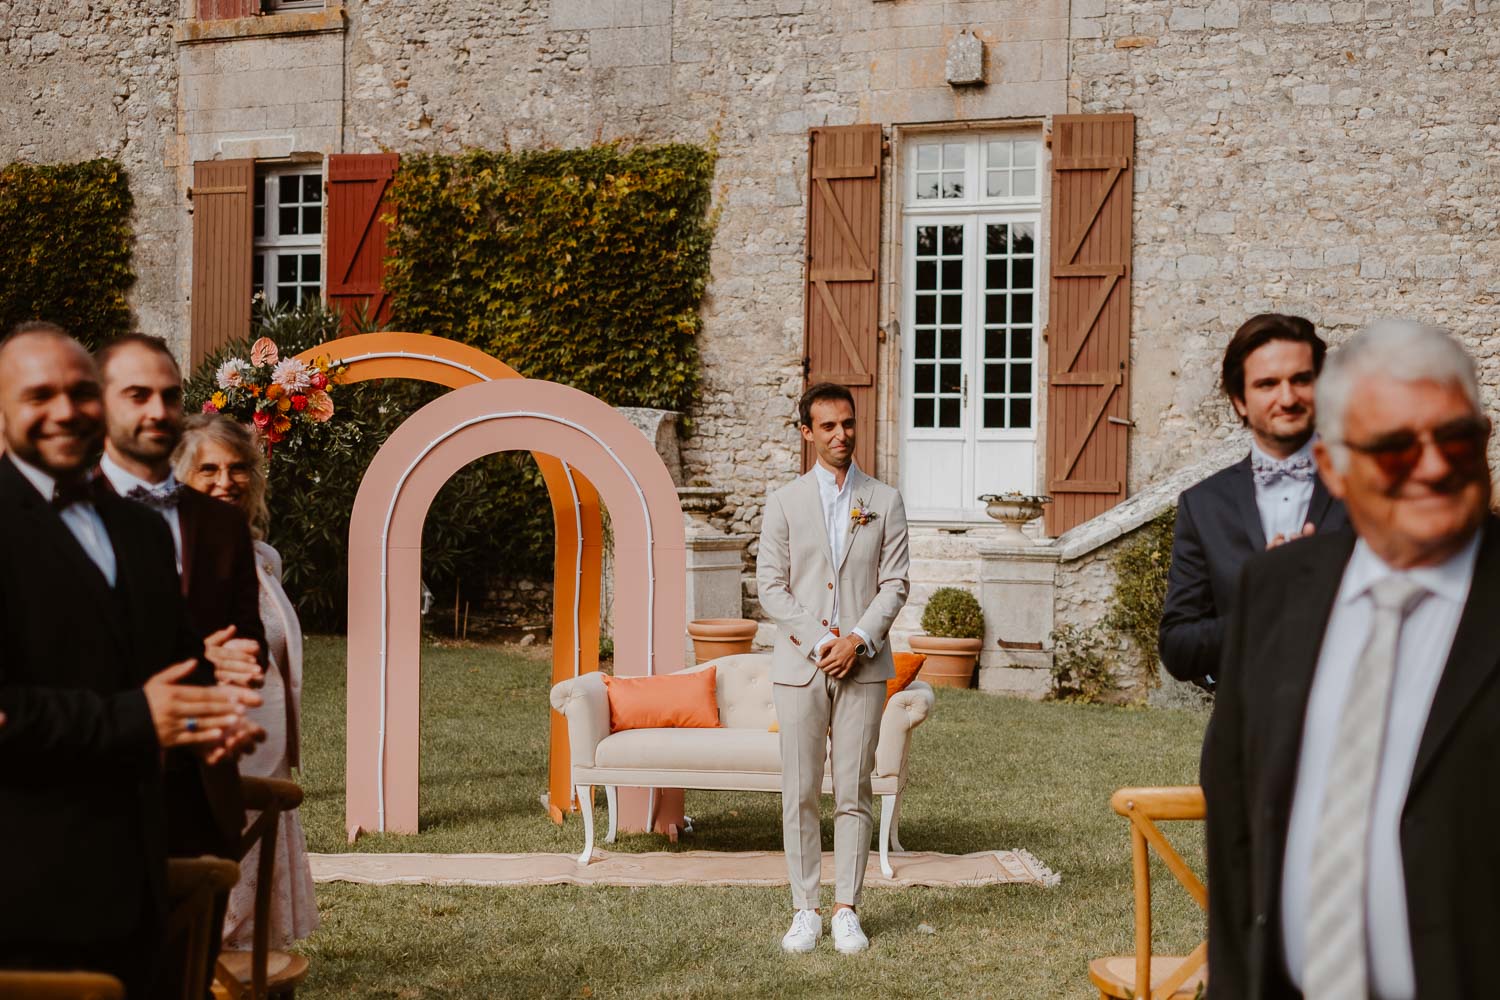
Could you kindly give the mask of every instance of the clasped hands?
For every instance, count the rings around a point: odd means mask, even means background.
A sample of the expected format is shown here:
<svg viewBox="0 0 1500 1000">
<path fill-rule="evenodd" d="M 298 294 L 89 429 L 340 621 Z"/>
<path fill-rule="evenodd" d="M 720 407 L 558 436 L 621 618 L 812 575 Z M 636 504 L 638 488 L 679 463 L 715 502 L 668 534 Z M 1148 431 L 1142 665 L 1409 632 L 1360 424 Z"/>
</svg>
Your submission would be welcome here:
<svg viewBox="0 0 1500 1000">
<path fill-rule="evenodd" d="M 245 708 L 262 705 L 262 699 L 252 688 L 260 685 L 263 674 L 258 662 L 259 644 L 253 639 L 236 638 L 234 625 L 209 635 L 204 641 L 204 656 L 214 667 L 217 684 L 211 687 L 184 683 L 198 665 L 196 658 L 174 664 L 154 675 L 143 687 L 161 748 L 188 747 L 201 755 L 208 764 L 247 753 L 267 737 L 264 729 L 245 718 Z"/>
<path fill-rule="evenodd" d="M 1283 533 L 1276 534 L 1267 544 L 1267 550 L 1273 549 L 1283 544 L 1296 538 L 1312 536 L 1315 532 L 1315 525 L 1309 521 L 1303 527 L 1300 533 L 1295 533 L 1289 537 Z"/>
<path fill-rule="evenodd" d="M 816 664 L 817 668 L 835 679 L 840 679 L 847 675 L 857 663 L 858 657 L 857 649 L 859 641 L 854 635 L 848 636 L 837 636 L 825 645 L 818 657 Z"/>
</svg>

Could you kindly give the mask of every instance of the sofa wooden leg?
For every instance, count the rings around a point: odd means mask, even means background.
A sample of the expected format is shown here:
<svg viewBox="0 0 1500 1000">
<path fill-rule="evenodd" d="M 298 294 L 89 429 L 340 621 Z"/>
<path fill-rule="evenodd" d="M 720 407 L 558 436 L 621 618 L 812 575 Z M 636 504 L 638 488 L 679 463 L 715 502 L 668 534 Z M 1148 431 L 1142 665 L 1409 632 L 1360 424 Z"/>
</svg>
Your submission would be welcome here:
<svg viewBox="0 0 1500 1000">
<path fill-rule="evenodd" d="M 608 817 L 608 828 L 605 843 L 615 844 L 617 833 L 617 791 L 616 786 L 606 785 L 605 789 Z"/>
<path fill-rule="evenodd" d="M 894 873 L 889 860 L 889 849 L 895 808 L 896 796 L 891 794 L 881 795 L 881 823 L 879 847 L 879 855 L 881 871 L 885 877 L 892 878 Z"/>
<path fill-rule="evenodd" d="M 585 839 L 585 847 L 578 859 L 578 864 L 582 866 L 589 864 L 593 852 L 594 842 L 594 821 L 590 790 L 591 786 L 583 785 L 577 785 L 577 791 L 580 809 L 584 825 Z"/>
<path fill-rule="evenodd" d="M 905 853 L 905 849 L 902 845 L 899 838 L 899 831 L 901 807 L 904 794 L 904 789 L 894 795 L 894 803 L 892 811 L 890 834 L 890 848 L 897 853 Z"/>
</svg>

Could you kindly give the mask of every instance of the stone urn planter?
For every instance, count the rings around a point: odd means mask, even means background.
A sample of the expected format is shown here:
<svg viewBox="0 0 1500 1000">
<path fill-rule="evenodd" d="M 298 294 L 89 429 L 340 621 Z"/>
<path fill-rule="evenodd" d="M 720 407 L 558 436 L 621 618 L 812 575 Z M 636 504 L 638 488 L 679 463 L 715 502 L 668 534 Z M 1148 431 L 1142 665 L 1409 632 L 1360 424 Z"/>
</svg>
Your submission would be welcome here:
<svg viewBox="0 0 1500 1000">
<path fill-rule="evenodd" d="M 969 591 L 954 587 L 942 587 L 933 592 L 922 615 L 921 626 L 925 634 L 913 634 L 908 640 L 912 651 L 926 657 L 918 674 L 919 678 L 935 686 L 967 688 L 972 683 L 978 656 L 983 647 L 984 625 L 982 610 L 977 598 Z"/>
<path fill-rule="evenodd" d="M 1030 496 L 1016 493 L 982 495 L 978 498 L 986 504 L 986 514 L 1002 523 L 1000 540 L 1011 544 L 1030 545 L 1035 543 L 1022 532 L 1023 525 L 1042 516 L 1045 504 L 1052 502 L 1051 496 Z"/>
<path fill-rule="evenodd" d="M 750 652 L 757 629 L 757 624 L 754 620 L 739 618 L 707 618 L 690 621 L 687 628 L 689 637 L 693 640 L 696 663 L 701 663 L 724 656 Z"/>
</svg>

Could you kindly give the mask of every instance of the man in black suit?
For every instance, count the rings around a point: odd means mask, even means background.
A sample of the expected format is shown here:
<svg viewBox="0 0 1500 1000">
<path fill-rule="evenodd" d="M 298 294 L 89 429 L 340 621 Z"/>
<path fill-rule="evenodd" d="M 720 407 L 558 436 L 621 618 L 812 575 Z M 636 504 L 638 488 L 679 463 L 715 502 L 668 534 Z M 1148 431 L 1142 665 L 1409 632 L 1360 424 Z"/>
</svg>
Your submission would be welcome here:
<svg viewBox="0 0 1500 1000">
<path fill-rule="evenodd" d="M 0 411 L 5 449 L 0 461 L 0 715 L 0 907 L 0 967 L 98 970 L 121 976 L 133 997 L 153 997 L 164 908 L 165 846 L 160 757 L 163 748 L 190 747 L 212 759 L 236 752 L 244 706 L 259 702 L 254 693 L 188 683 L 200 656 L 234 666 L 239 654 L 194 635 L 183 609 L 168 531 L 152 513 L 100 490 L 90 476 L 102 438 L 103 420 L 99 381 L 89 354 L 58 327 L 26 323 L 0 344 Z"/>
<path fill-rule="evenodd" d="M 1327 348 L 1307 319 L 1279 314 L 1260 314 L 1241 325 L 1227 347 L 1222 366 L 1223 388 L 1253 440 L 1248 457 L 1184 491 L 1179 499 L 1168 585 L 1159 632 L 1159 653 L 1171 675 L 1212 690 L 1227 619 L 1234 606 L 1240 569 L 1251 556 L 1296 537 L 1343 528 L 1347 523 L 1341 504 L 1332 499 L 1316 473 L 1312 453 L 1315 407 L 1314 388 Z"/>
<path fill-rule="evenodd" d="M 1492 953 L 1500 932 L 1500 862 L 1493 837 L 1500 815 L 1500 521 L 1486 513 L 1491 491 L 1486 452 L 1491 427 L 1480 408 L 1474 365 L 1462 348 L 1440 330 L 1387 321 L 1373 326 L 1333 355 L 1317 389 L 1324 438 L 1315 446 L 1320 472 L 1347 509 L 1354 531 L 1324 534 L 1249 561 L 1226 638 L 1218 700 L 1204 759 L 1209 871 L 1211 997 L 1341 1000 L 1480 997 L 1493 991 Z"/>
</svg>

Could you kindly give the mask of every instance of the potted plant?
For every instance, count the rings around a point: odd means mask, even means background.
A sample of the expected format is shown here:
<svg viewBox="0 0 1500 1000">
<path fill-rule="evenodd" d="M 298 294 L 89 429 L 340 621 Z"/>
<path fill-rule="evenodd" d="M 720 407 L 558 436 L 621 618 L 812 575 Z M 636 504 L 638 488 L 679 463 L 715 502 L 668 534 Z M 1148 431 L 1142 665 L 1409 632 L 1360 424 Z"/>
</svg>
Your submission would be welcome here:
<svg viewBox="0 0 1500 1000">
<path fill-rule="evenodd" d="M 750 652 L 758 627 L 754 620 L 739 618 L 706 618 L 692 620 L 688 625 L 688 635 L 693 640 L 696 663 L 702 663 L 725 656 Z"/>
<path fill-rule="evenodd" d="M 970 685 L 978 654 L 983 646 L 984 625 L 982 609 L 974 595 L 960 588 L 942 587 L 934 592 L 928 602 L 921 618 L 921 627 L 926 634 L 912 635 L 909 640 L 912 651 L 926 657 L 919 673 L 921 679 L 933 685 L 966 688 Z"/>
</svg>

